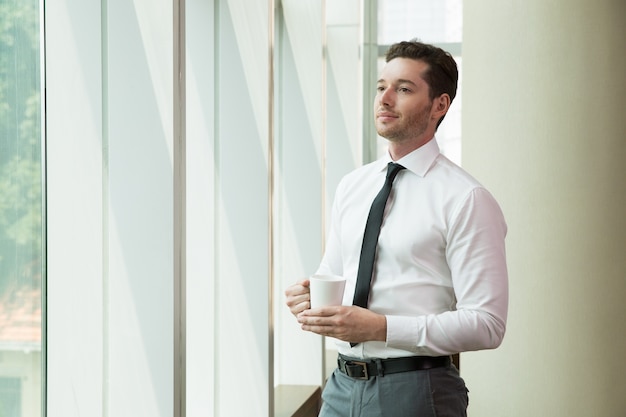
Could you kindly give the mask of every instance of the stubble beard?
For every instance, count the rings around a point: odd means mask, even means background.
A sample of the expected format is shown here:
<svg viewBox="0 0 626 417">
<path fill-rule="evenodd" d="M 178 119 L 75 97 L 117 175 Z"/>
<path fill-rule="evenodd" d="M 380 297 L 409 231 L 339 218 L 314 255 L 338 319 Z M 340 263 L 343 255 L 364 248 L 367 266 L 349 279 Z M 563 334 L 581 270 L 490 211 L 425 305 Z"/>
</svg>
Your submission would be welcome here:
<svg viewBox="0 0 626 417">
<path fill-rule="evenodd" d="M 432 101 L 429 106 L 419 113 L 414 115 L 406 120 L 406 121 L 396 126 L 392 126 L 386 129 L 387 126 L 376 123 L 376 128 L 378 135 L 394 143 L 399 143 L 412 140 L 412 139 L 420 137 L 428 129 L 430 113 L 432 106 Z"/>
</svg>

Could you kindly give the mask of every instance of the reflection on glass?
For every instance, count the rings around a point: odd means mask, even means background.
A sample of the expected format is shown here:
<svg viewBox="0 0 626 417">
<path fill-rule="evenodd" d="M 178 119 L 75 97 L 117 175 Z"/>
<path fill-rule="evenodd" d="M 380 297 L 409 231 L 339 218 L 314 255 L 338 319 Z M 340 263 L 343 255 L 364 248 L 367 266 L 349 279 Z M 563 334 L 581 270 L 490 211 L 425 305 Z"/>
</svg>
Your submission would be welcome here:
<svg viewBox="0 0 626 417">
<path fill-rule="evenodd" d="M 0 0 L 0 249 L 0 417 L 30 417 L 41 416 L 42 378 L 42 291 L 43 285 L 42 170 L 41 133 L 39 0 Z"/>
</svg>

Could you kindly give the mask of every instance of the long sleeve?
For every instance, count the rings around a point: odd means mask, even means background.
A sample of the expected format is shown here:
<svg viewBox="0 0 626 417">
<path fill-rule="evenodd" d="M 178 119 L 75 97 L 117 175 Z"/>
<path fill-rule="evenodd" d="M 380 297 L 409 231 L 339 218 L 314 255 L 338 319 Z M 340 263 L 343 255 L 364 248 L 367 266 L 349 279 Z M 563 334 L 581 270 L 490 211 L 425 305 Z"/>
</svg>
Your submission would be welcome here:
<svg viewBox="0 0 626 417">
<path fill-rule="evenodd" d="M 508 278 L 505 253 L 505 239 L 507 228 L 499 206 L 488 192 L 482 188 L 476 188 L 468 196 L 454 214 L 447 234 L 446 259 L 450 270 L 456 303 L 455 309 L 435 314 L 427 314 L 416 317 L 393 315 L 387 315 L 388 329 L 387 346 L 425 354 L 441 355 L 467 351 L 495 348 L 500 345 L 505 332 L 508 306 Z"/>
</svg>

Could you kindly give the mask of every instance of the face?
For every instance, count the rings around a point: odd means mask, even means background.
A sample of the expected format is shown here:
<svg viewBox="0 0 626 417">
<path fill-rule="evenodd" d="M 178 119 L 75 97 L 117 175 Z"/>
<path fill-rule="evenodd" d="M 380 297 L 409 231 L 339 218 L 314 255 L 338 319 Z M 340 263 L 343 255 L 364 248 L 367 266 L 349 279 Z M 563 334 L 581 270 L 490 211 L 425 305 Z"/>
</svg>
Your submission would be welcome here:
<svg viewBox="0 0 626 417">
<path fill-rule="evenodd" d="M 374 108 L 375 124 L 378 134 L 392 142 L 399 142 L 416 141 L 420 146 L 431 138 L 434 134 L 437 120 L 440 116 L 435 119 L 433 108 L 433 102 L 429 96 L 429 86 L 421 76 L 429 65 L 421 61 L 405 58 L 394 58 L 386 64 L 377 83 L 377 94 L 374 101 Z"/>
</svg>

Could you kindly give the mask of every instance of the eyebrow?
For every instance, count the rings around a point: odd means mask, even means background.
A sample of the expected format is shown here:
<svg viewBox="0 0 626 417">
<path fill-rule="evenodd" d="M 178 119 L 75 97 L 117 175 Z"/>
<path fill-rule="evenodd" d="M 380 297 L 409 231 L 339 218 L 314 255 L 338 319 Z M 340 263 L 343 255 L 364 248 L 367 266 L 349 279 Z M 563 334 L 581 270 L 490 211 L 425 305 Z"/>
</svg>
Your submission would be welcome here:
<svg viewBox="0 0 626 417">
<path fill-rule="evenodd" d="M 413 86 L 417 86 L 418 85 L 414 82 L 410 80 L 406 79 L 399 79 L 395 82 L 398 84 L 403 84 L 407 83 L 413 85 Z M 376 82 L 379 83 L 383 83 L 387 81 L 383 79 L 382 79 L 380 79 Z"/>
</svg>

